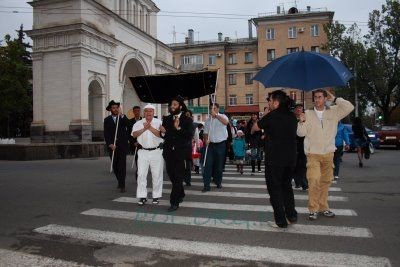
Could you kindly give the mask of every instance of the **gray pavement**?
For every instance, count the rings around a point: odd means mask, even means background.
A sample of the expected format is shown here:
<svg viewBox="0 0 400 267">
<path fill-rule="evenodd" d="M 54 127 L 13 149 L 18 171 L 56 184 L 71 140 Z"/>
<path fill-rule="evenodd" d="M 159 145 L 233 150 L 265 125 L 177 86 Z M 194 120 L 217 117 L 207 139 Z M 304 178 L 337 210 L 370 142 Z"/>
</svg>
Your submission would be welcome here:
<svg viewBox="0 0 400 267">
<path fill-rule="evenodd" d="M 289 230 L 278 230 L 265 223 L 273 220 L 272 213 L 268 209 L 269 203 L 265 188 L 224 187 L 221 191 L 213 188 L 211 193 L 199 194 L 201 186 L 190 187 L 182 207 L 172 215 L 167 213 L 169 183 L 164 185 L 163 202 L 158 206 L 149 204 L 141 208 L 135 204 L 135 186 L 132 170 L 128 167 L 127 192 L 121 195 L 116 189 L 116 179 L 108 173 L 109 158 L 20 162 L 0 161 L 0 266 L 76 266 L 81 264 L 95 266 L 249 266 L 316 265 L 400 266 L 400 256 L 398 252 L 400 245 L 400 167 L 399 162 L 400 150 L 385 149 L 376 151 L 362 169 L 358 168 L 356 154 L 352 153 L 344 155 L 339 183 L 331 185 L 342 190 L 329 193 L 342 200 L 329 202 L 332 209 L 342 210 L 343 214 L 333 219 L 321 218 L 314 222 L 307 221 L 307 214 L 301 212 L 298 224 L 289 226 Z M 232 177 L 224 183 L 243 185 L 263 185 L 264 181 L 255 179 L 243 180 L 234 178 L 263 178 L 262 174 L 250 177 L 248 170 L 243 177 L 234 173 L 226 176 Z M 306 192 L 296 191 L 296 205 L 301 209 L 307 208 Z M 193 182 L 201 182 L 200 176 L 194 176 Z M 235 166 L 226 166 L 229 170 Z"/>
</svg>

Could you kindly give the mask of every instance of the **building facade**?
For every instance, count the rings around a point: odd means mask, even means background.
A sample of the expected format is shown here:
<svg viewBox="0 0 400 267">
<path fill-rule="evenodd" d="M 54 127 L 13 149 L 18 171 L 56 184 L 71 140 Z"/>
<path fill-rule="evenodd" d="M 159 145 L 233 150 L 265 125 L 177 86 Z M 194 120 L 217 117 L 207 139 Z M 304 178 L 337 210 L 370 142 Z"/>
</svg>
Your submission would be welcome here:
<svg viewBox="0 0 400 267">
<path fill-rule="evenodd" d="M 327 36 L 323 29 L 324 25 L 332 21 L 334 13 L 329 11 L 307 7 L 306 11 L 291 7 L 287 12 L 278 8 L 275 14 L 262 14 L 258 17 L 249 20 L 249 37 L 238 39 L 223 38 L 222 33 L 218 33 L 218 39 L 211 41 L 193 41 L 193 30 L 189 30 L 188 35 L 184 43 L 177 43 L 168 45 L 173 49 L 174 66 L 182 71 L 191 71 L 206 68 L 219 70 L 217 94 L 216 101 L 223 106 L 224 111 L 233 118 L 240 119 L 248 119 L 252 113 L 263 112 L 269 92 L 278 89 L 284 89 L 295 102 L 304 103 L 306 107 L 312 106 L 312 93 L 303 94 L 300 90 L 285 88 L 266 88 L 260 83 L 251 79 L 263 67 L 276 58 L 301 50 L 328 53 L 321 48 L 327 41 Z M 195 119 L 200 121 L 205 119 L 209 101 L 207 97 L 189 101 L 189 107 L 194 111 Z M 253 37 L 252 30 L 254 24 L 257 34 L 257 38 Z"/>
<path fill-rule="evenodd" d="M 33 6 L 33 29 L 27 32 L 33 41 L 33 121 L 31 127 L 31 138 L 33 142 L 86 142 L 94 140 L 103 140 L 103 120 L 108 114 L 105 108 L 110 100 L 121 101 L 125 113 L 135 105 L 142 105 L 128 78 L 137 75 L 165 73 L 174 71 L 172 64 L 172 50 L 157 39 L 157 7 L 151 0 L 37 0 L 29 3 Z M 161 106 L 158 106 L 157 114 L 161 116 Z"/>
</svg>

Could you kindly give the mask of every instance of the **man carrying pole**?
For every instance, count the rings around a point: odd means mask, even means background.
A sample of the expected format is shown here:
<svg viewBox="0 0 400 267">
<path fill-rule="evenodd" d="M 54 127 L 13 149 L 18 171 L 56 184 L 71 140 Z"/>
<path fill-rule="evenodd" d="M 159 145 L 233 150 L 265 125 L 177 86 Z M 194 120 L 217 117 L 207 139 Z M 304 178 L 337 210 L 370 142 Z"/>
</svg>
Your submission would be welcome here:
<svg viewBox="0 0 400 267">
<path fill-rule="evenodd" d="M 129 121 L 126 116 L 122 114 L 122 111 L 120 107 L 120 103 L 111 100 L 106 108 L 106 110 L 111 112 L 111 115 L 104 119 L 104 136 L 107 147 L 112 161 L 111 165 L 115 175 L 118 182 L 118 188 L 122 194 L 125 192 L 126 162 L 126 156 L 128 152 L 129 132 Z"/>
</svg>

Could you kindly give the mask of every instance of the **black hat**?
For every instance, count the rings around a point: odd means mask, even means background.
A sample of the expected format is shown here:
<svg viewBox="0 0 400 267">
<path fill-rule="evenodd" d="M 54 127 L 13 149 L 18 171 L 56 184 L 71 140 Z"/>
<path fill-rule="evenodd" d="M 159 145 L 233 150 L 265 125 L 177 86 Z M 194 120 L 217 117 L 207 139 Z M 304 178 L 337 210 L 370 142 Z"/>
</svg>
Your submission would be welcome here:
<svg viewBox="0 0 400 267">
<path fill-rule="evenodd" d="M 176 101 L 182 106 L 181 110 L 182 112 L 186 112 L 188 109 L 185 103 L 184 102 L 185 99 L 181 96 L 180 95 L 176 96 L 171 99 L 169 104 L 171 105 L 172 101 Z"/>
<path fill-rule="evenodd" d="M 114 100 L 111 100 L 106 108 L 107 111 L 110 111 L 112 106 L 115 105 L 117 105 L 119 108 L 120 104 L 119 102 L 115 102 Z"/>
</svg>

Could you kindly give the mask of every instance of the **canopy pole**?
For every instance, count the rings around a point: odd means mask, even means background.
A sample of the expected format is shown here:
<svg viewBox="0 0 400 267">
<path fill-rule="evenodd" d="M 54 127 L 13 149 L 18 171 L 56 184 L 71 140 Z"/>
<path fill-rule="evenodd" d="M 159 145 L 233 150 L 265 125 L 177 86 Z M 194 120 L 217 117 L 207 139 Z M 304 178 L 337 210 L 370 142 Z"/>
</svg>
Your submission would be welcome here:
<svg viewBox="0 0 400 267">
<path fill-rule="evenodd" d="M 206 147 L 204 160 L 203 165 L 203 167 L 205 167 L 207 159 L 207 157 L 209 142 L 210 134 L 212 133 L 213 127 L 213 121 L 214 119 L 215 118 L 211 117 L 210 125 L 210 129 L 208 135 L 207 133 Z M 220 69 L 218 67 L 217 72 L 215 87 L 214 96 L 212 99 L 212 110 L 215 106 L 215 102 L 217 94 L 218 81 L 219 73 Z M 209 111 L 209 106 L 208 109 Z M 210 110 L 209 113 L 210 115 Z"/>
<path fill-rule="evenodd" d="M 115 152 L 116 146 L 116 142 L 118 131 L 119 126 L 120 114 L 118 114 L 116 122 L 116 127 L 115 132 L 113 146 L 114 144 L 114 149 L 112 153 L 112 155 L 110 167 L 110 173 L 112 173 L 113 169 L 113 164 Z M 123 80 L 123 84 L 121 93 L 120 102 L 120 107 L 119 107 L 122 111 L 122 103 L 121 105 L 123 98 L 123 93 L 125 85 L 125 83 L 126 75 Z"/>
</svg>

